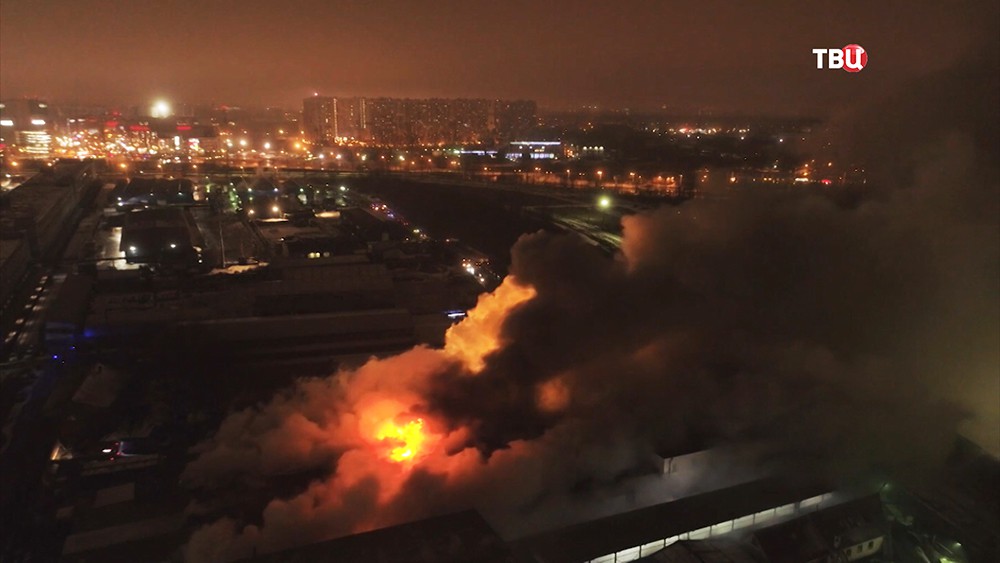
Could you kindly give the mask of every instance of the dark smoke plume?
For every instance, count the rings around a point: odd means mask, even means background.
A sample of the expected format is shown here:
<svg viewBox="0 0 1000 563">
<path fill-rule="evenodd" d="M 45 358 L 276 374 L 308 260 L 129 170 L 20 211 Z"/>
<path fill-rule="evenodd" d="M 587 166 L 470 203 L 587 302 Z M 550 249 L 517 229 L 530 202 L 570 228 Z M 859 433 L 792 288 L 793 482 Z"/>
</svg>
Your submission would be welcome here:
<svg viewBox="0 0 1000 563">
<path fill-rule="evenodd" d="M 908 474 L 935 467 L 949 450 L 958 429 L 997 455 L 1000 450 L 1000 376 L 1000 206 L 998 200 L 998 62 L 995 41 L 949 71 L 929 76 L 842 127 L 852 151 L 866 159 L 870 182 L 849 204 L 831 194 L 805 191 L 797 195 L 749 193 L 718 202 L 700 200 L 625 219 L 622 255 L 610 260 L 574 237 L 540 233 L 524 236 L 512 249 L 511 279 L 477 308 L 479 315 L 441 351 L 421 348 L 324 379 L 304 380 L 266 405 L 231 415 L 186 475 L 196 487 L 232 479 L 266 485 L 269 477 L 295 471 L 318 470 L 323 476 L 297 495 L 272 500 L 259 518 L 221 520 L 197 532 L 186 549 L 191 560 L 219 559 L 285 547 L 473 505 L 484 511 L 518 515 L 526 523 L 556 506 L 570 506 L 580 482 L 612 484 L 653 450 L 688 445 L 758 444 L 751 465 L 790 468 L 833 476 L 869 470 Z M 388 461 L 375 436 L 386 419 L 401 428 L 419 418 L 428 437 L 410 464 Z"/>
</svg>

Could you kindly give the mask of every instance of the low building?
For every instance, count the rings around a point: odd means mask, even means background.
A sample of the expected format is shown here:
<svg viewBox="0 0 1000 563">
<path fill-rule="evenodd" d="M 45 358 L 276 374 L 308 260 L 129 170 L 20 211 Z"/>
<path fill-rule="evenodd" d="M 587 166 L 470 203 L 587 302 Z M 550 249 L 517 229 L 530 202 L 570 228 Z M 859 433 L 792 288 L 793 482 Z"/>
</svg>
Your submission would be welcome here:
<svg viewBox="0 0 1000 563">
<path fill-rule="evenodd" d="M 353 229 L 356 235 L 368 242 L 405 240 L 413 235 L 412 231 L 393 217 L 370 209 L 355 207 L 341 210 L 342 223 Z"/>
<path fill-rule="evenodd" d="M 741 531 L 746 531 L 819 509 L 834 500 L 829 487 L 819 483 L 804 483 L 785 478 L 769 477 L 684 497 L 664 503 L 589 521 L 521 539 L 516 542 L 517 550 L 535 560 L 550 563 L 613 563 L 617 561 L 631 561 L 654 554 L 678 541 L 711 539 Z"/>
<path fill-rule="evenodd" d="M 455 563 L 462 562 L 499 563 L 513 562 L 514 558 L 506 544 L 476 511 L 468 510 L 318 543 L 249 559 L 254 562 L 265 563 L 273 562 L 292 563 L 366 563 L 370 562 L 389 563 Z"/>
<path fill-rule="evenodd" d="M 508 160 L 517 161 L 555 160 L 564 157 L 564 151 L 561 140 L 525 140 L 523 141 L 511 141 L 505 151 L 505 156 Z"/>
<path fill-rule="evenodd" d="M 134 210 L 125 214 L 119 251 L 124 253 L 127 263 L 138 263 L 192 267 L 202 262 L 201 250 L 204 246 L 201 236 L 193 221 L 183 208 L 169 207 Z"/>
<path fill-rule="evenodd" d="M 0 196 L 0 303 L 5 302 L 15 289 L 25 274 L 30 263 L 44 258 L 52 249 L 60 235 L 67 235 L 66 228 L 82 202 L 97 190 L 87 190 L 95 179 L 95 161 L 58 161 L 10 191 L 3 192 Z"/>
<path fill-rule="evenodd" d="M 22 237 L 0 238 L 0 303 L 5 303 L 27 271 L 30 255 L 27 242 Z"/>
<path fill-rule="evenodd" d="M 175 179 L 155 178 L 131 178 L 128 183 L 118 186 L 112 195 L 112 199 L 116 202 L 119 208 L 127 209 L 158 205 L 188 205 L 194 203 L 194 184 L 191 180 L 182 178 Z"/>
<path fill-rule="evenodd" d="M 716 563 L 767 563 L 762 554 L 751 545 L 734 539 L 720 539 L 716 540 L 681 540 L 650 555 L 634 560 L 640 563 L 704 563 L 709 562 Z"/>
<path fill-rule="evenodd" d="M 0 240 L 22 239 L 27 243 L 30 255 L 35 259 L 39 258 L 50 246 L 78 204 L 78 195 L 72 184 L 41 179 L 27 181 L 6 194 L 2 217 L 0 217 Z"/>
<path fill-rule="evenodd" d="M 869 495 L 754 532 L 754 542 L 766 556 L 769 563 L 824 563 L 842 561 L 858 561 L 880 553 L 888 535 L 888 524 L 883 514 L 881 499 L 876 495 Z"/>
<path fill-rule="evenodd" d="M 415 345 L 413 319 L 405 309 L 381 309 L 332 313 L 233 318 L 180 323 L 170 331 L 169 337 L 175 339 L 179 347 L 198 357 L 213 359 L 201 361 L 203 365 L 215 362 L 227 365 L 267 368 L 281 365 L 330 366 L 342 358 L 401 351 Z"/>
</svg>

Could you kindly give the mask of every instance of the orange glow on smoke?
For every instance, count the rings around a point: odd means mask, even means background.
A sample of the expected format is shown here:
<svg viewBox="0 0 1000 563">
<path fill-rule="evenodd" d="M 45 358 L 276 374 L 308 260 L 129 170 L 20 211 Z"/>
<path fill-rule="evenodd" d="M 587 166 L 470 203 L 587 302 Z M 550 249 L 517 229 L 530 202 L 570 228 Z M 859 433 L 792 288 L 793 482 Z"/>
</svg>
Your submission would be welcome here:
<svg viewBox="0 0 1000 563">
<path fill-rule="evenodd" d="M 547 412 L 556 412 L 564 410 L 568 405 L 570 401 L 570 388 L 562 378 L 555 378 L 539 385 L 537 389 L 537 404 L 540 409 Z"/>
<path fill-rule="evenodd" d="M 235 560 L 249 555 L 255 548 L 268 553 L 300 542 L 300 537 L 338 537 L 422 518 L 425 506 L 439 501 L 433 497 L 413 503 L 410 495 L 436 492 L 425 488 L 428 477 L 450 497 L 439 502 L 450 503 L 456 490 L 483 491 L 484 500 L 505 492 L 490 485 L 513 474 L 532 476 L 524 486 L 531 488 L 545 469 L 537 466 L 539 445 L 517 440 L 485 459 L 476 446 L 475 428 L 439 418 L 431 399 L 433 391 L 453 378 L 474 377 L 487 368 L 493 354 L 507 345 L 504 323 L 536 295 L 535 289 L 508 276 L 494 292 L 482 295 L 464 320 L 448 328 L 443 349 L 421 345 L 396 355 L 371 359 L 356 368 L 343 368 L 330 377 L 299 379 L 293 392 L 277 396 L 271 403 L 257 410 L 234 413 L 224 422 L 212 444 L 187 470 L 197 484 L 210 485 L 245 470 L 248 461 L 261 476 L 284 475 L 301 468 L 331 467 L 331 473 L 294 497 L 272 499 L 262 513 L 263 526 L 251 524 L 242 527 L 228 518 L 196 531 L 188 545 L 191 561 Z M 537 389 L 542 409 L 563 411 L 572 400 L 567 377 L 546 382 Z"/>
<path fill-rule="evenodd" d="M 485 358 L 502 346 L 502 327 L 510 311 L 523 302 L 528 301 L 537 294 L 532 286 L 519 284 L 512 276 L 508 276 L 500 286 L 491 293 L 483 294 L 479 299 L 475 308 L 470 310 L 466 319 L 450 328 L 446 333 L 444 350 L 447 355 L 460 361 L 471 373 L 479 373 L 485 366 Z"/>
<path fill-rule="evenodd" d="M 376 433 L 376 440 L 387 443 L 393 448 L 387 453 L 390 460 L 397 462 L 402 462 L 412 460 L 421 452 L 421 448 L 427 439 L 423 429 L 423 420 L 418 418 L 402 425 L 398 425 L 390 420 L 385 421 Z"/>
</svg>

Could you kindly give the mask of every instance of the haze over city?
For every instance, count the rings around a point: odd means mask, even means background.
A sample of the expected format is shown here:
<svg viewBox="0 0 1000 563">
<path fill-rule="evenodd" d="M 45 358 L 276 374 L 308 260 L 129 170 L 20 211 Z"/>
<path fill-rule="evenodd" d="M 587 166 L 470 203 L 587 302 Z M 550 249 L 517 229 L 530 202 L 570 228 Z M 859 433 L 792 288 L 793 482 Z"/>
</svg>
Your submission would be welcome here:
<svg viewBox="0 0 1000 563">
<path fill-rule="evenodd" d="M 605 106 L 641 109 L 669 108 L 786 114 L 825 113 L 884 94 L 909 76 L 943 69 L 993 27 L 974 4 L 933 3 L 912 6 L 905 2 L 797 3 L 735 6 L 726 2 L 520 2 L 494 3 L 449 1 L 431 6 L 409 2 L 334 2 L 299 0 L 286 4 L 257 1 L 197 3 L 170 0 L 152 5 L 93 0 L 78 2 L 9 0 L 0 7 L 0 48 L 3 58 L 0 85 L 6 96 L 37 96 L 71 101 L 129 103 L 161 97 L 187 102 L 289 107 L 315 90 L 326 94 L 403 97 L 490 97 L 535 99 L 547 107 Z M 813 72 L 811 48 L 841 46 L 851 41 L 865 45 L 873 55 L 873 71 L 845 81 L 839 76 Z"/>
<path fill-rule="evenodd" d="M 217 561 L 591 563 L 641 561 L 985 563 L 1000 560 L 1000 12 L 995 3 L 695 2 L 186 2 L 3 0 L 0 14 L 0 559 L 15 561 Z"/>
</svg>

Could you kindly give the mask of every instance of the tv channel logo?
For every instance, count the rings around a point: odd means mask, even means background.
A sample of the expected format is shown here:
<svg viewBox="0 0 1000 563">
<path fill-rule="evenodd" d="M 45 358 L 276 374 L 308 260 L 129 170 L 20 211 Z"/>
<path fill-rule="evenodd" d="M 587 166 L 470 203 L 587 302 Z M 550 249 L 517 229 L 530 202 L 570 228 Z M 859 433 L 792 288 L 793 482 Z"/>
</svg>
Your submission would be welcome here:
<svg viewBox="0 0 1000 563">
<path fill-rule="evenodd" d="M 850 44 L 841 49 L 834 48 L 830 49 L 812 49 L 812 53 L 816 56 L 817 69 L 842 69 L 848 72 L 856 73 L 860 71 L 867 65 L 868 59 L 868 55 L 865 49 L 859 45 L 855 44 Z"/>
</svg>

